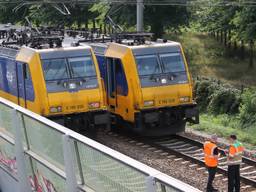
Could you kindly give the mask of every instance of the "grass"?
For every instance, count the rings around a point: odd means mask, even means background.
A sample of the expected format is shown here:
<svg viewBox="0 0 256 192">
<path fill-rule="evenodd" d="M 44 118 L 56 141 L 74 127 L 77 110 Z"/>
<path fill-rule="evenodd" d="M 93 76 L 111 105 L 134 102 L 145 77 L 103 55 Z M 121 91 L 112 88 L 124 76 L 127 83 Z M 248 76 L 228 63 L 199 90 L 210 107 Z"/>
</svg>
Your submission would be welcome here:
<svg viewBox="0 0 256 192">
<path fill-rule="evenodd" d="M 248 56 L 243 60 L 242 60 L 232 52 L 226 48 L 219 42 L 217 42 L 214 38 L 209 36 L 205 34 L 199 34 L 188 32 L 177 35 L 169 35 L 165 37 L 175 41 L 181 42 L 185 52 L 193 77 L 201 76 L 212 77 L 231 84 L 237 87 L 246 86 L 256 86 L 256 59 L 254 60 L 255 66 L 252 70 L 249 67 L 249 60 Z"/>
<path fill-rule="evenodd" d="M 200 124 L 198 125 L 193 125 L 192 128 L 199 131 L 206 132 L 212 134 L 216 134 L 221 137 L 227 138 L 228 136 L 232 134 L 236 134 L 241 142 L 243 142 L 248 149 L 255 150 L 256 142 L 256 134 L 255 127 L 253 128 L 242 129 L 238 126 L 239 124 L 235 117 L 233 117 L 226 115 L 220 115 L 216 116 L 208 114 L 201 114 L 200 119 Z"/>
</svg>

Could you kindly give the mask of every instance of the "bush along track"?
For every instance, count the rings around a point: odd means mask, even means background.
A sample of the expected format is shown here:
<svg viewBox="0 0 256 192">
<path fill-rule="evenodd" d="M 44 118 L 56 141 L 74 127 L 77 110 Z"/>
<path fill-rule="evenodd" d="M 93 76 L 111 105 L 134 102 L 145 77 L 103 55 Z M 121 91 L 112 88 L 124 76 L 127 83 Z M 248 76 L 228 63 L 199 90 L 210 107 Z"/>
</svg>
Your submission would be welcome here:
<svg viewBox="0 0 256 192">
<path fill-rule="evenodd" d="M 202 78 L 197 78 L 195 82 L 195 92 L 196 100 L 198 104 L 201 114 L 201 122 L 199 126 L 194 126 L 194 128 L 213 133 L 217 133 L 221 136 L 227 136 L 232 133 L 237 134 L 241 141 L 245 142 L 249 144 L 256 145 L 256 88 L 254 87 L 249 88 L 245 88 L 240 90 L 228 84 L 226 84 L 214 79 Z"/>
</svg>

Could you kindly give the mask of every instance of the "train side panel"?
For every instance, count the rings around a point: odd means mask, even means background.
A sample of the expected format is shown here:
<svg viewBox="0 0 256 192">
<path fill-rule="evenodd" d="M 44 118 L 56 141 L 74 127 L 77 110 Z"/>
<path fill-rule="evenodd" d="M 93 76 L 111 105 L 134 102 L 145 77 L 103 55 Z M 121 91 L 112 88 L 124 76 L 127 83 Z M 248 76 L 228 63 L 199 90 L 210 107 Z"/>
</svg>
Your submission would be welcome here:
<svg viewBox="0 0 256 192">
<path fill-rule="evenodd" d="M 9 58 L 2 56 L 0 56 L 0 96 L 13 102 L 17 104 L 18 104 L 18 86 L 17 82 L 16 73 L 17 67 L 16 62 L 14 58 Z"/>
</svg>

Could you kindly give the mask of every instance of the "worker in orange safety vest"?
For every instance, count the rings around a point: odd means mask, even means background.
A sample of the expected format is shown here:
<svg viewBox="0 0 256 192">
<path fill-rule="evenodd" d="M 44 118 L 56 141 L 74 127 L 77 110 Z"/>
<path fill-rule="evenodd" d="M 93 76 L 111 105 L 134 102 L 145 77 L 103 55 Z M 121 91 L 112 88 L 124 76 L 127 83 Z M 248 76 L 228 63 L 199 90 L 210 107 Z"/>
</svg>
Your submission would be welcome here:
<svg viewBox="0 0 256 192">
<path fill-rule="evenodd" d="M 204 148 L 205 164 L 208 170 L 209 175 L 208 178 L 207 188 L 207 192 L 212 192 L 219 191 L 213 187 L 213 180 L 214 180 L 217 169 L 218 164 L 219 150 L 216 144 L 217 142 L 218 137 L 216 135 L 212 135 L 210 139 L 204 143 Z"/>
<path fill-rule="evenodd" d="M 229 140 L 230 145 L 228 151 L 226 151 L 228 168 L 228 192 L 240 192 L 240 166 L 242 162 L 242 157 L 244 149 L 243 145 L 238 141 L 236 135 L 230 135 Z"/>
</svg>

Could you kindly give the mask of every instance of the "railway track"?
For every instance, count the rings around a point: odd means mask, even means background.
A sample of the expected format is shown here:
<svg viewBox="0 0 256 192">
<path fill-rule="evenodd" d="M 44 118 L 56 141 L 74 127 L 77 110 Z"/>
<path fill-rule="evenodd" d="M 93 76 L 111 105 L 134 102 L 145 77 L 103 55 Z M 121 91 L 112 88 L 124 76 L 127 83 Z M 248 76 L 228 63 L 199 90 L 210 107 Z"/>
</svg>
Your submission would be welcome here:
<svg viewBox="0 0 256 192">
<path fill-rule="evenodd" d="M 107 130 L 101 132 L 98 141 L 125 154 L 156 168 L 170 175 L 180 179 L 204 191 L 206 182 L 206 177 L 208 174 L 204 164 L 203 143 L 184 136 L 179 135 L 175 136 L 158 138 L 150 138 L 140 137 L 125 131 L 105 131 Z M 241 191 L 246 192 L 256 192 L 256 162 L 243 156 L 243 163 L 241 167 Z M 216 176 L 215 184 L 222 192 L 226 191 L 227 181 L 227 170 L 226 157 L 220 157 L 220 162 Z M 179 169 L 183 173 L 179 174 Z M 196 178 L 191 179 L 194 175 Z M 176 165 L 176 168 L 171 167 Z"/>
<path fill-rule="evenodd" d="M 168 153 L 170 154 L 174 154 L 179 157 L 192 162 L 199 165 L 204 166 L 204 162 L 203 143 L 191 139 L 183 136 L 178 135 L 171 138 L 170 137 L 155 139 L 144 139 L 141 142 L 145 143 L 151 146 Z M 256 161 L 250 159 L 245 157 L 243 157 L 243 162 L 240 169 L 241 173 L 241 181 L 249 186 L 255 187 L 256 189 Z M 219 160 L 218 172 L 227 175 L 227 160 L 226 156 L 221 156 Z M 221 153 L 224 154 L 224 150 L 221 150 Z"/>
</svg>

